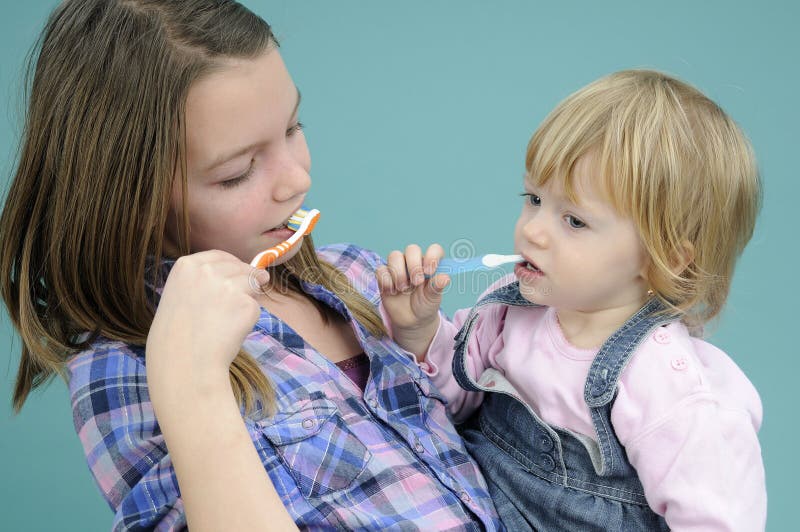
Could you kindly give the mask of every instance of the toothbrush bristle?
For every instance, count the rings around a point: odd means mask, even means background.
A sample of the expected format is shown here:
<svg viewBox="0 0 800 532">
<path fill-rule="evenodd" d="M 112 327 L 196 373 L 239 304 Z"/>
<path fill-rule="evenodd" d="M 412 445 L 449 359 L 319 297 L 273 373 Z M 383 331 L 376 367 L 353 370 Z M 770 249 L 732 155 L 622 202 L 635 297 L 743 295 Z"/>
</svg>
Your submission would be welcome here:
<svg viewBox="0 0 800 532">
<path fill-rule="evenodd" d="M 309 211 L 304 208 L 300 208 L 293 214 L 287 222 L 287 227 L 295 231 L 299 229 Z"/>
</svg>

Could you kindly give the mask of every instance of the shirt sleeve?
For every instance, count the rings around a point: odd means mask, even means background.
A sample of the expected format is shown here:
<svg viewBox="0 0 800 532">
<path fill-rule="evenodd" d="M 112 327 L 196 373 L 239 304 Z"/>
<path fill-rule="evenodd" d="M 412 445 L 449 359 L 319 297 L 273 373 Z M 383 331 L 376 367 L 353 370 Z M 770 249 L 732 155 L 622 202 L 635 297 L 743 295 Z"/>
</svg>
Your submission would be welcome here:
<svg viewBox="0 0 800 532">
<path fill-rule="evenodd" d="M 679 351 L 658 368 L 659 357 L 653 356 L 650 370 L 653 375 L 660 369 L 659 380 L 643 378 L 648 369 L 630 377 L 640 383 L 639 389 L 622 389 L 612 412 L 612 422 L 632 464 L 639 476 L 649 505 L 664 518 L 671 529 L 677 531 L 745 531 L 764 530 L 766 518 L 766 493 L 764 468 L 757 433 L 761 419 L 761 404 L 755 389 L 740 371 L 725 371 L 724 380 L 715 381 L 704 359 Z M 706 343 L 709 348 L 716 350 L 721 363 L 732 365 L 725 354 Z"/>
<path fill-rule="evenodd" d="M 186 526 L 185 514 L 175 473 L 149 398 L 144 364 L 124 343 L 82 353 L 69 361 L 69 384 L 75 428 L 82 443 L 90 470 L 104 497 L 115 513 L 113 530 L 147 529 L 166 530 L 184 530 Z"/>
<path fill-rule="evenodd" d="M 452 321 L 448 320 L 444 314 L 440 311 L 440 324 L 422 363 L 421 367 L 448 401 L 448 410 L 456 423 L 463 421 L 478 408 L 483 398 L 483 392 L 469 392 L 460 387 L 454 377 L 452 367 L 453 363 L 455 343 L 454 339 L 469 314 L 469 309 L 463 309 L 456 312 Z M 477 339 L 481 323 L 477 323 L 466 351 L 467 366 L 473 379 L 482 373 L 484 368 L 480 354 L 480 346 Z"/>
<path fill-rule="evenodd" d="M 483 392 L 466 391 L 459 386 L 453 374 L 453 362 L 456 336 L 468 318 L 471 309 L 461 309 L 455 313 L 452 320 L 448 320 L 444 314 L 440 312 L 440 324 L 429 348 L 421 367 L 429 376 L 448 402 L 448 410 L 456 423 L 466 420 L 480 405 L 483 399 Z M 486 369 L 493 368 L 505 373 L 496 362 L 496 358 L 503 348 L 503 327 L 506 308 L 504 306 L 492 305 L 481 310 L 468 338 L 465 354 L 465 366 L 469 376 L 477 382 Z"/>
</svg>

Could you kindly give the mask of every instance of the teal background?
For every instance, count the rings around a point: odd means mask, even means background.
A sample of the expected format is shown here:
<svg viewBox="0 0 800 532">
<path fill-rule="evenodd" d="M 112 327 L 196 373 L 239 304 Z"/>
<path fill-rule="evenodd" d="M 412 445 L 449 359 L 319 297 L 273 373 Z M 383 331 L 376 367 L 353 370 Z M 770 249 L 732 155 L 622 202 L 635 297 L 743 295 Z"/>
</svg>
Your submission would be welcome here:
<svg viewBox="0 0 800 532">
<path fill-rule="evenodd" d="M 513 226 L 519 207 L 525 145 L 538 124 L 560 99 L 593 79 L 615 70 L 634 67 L 658 68 L 690 81 L 716 100 L 740 123 L 756 147 L 765 186 L 764 208 L 755 235 L 739 264 L 728 306 L 711 339 L 733 357 L 760 390 L 765 413 L 760 435 L 766 466 L 769 497 L 769 530 L 789 530 L 797 520 L 792 505 L 798 468 L 794 446 L 798 440 L 796 387 L 800 364 L 792 300 L 798 297 L 795 270 L 798 244 L 794 214 L 800 194 L 797 171 L 800 74 L 798 66 L 800 3 L 784 2 L 494 1 L 261 1 L 244 2 L 275 26 L 285 60 L 304 96 L 301 112 L 314 162 L 310 204 L 324 213 L 315 233 L 317 244 L 351 240 L 384 254 L 409 242 L 440 243 L 454 251 L 511 252 Z M 8 530 L 106 530 L 113 516 L 93 483 L 72 425 L 70 407 L 64 384 L 57 381 L 30 398 L 20 416 L 11 415 L 10 396 L 21 346 L 2 312 L 0 336 L 0 529 Z M 13 168 L 20 121 L 20 75 L 24 57 L 56 1 L 2 1 L 0 31 L 0 170 L 4 187 Z M 448 312 L 471 303 L 491 279 L 464 277 L 451 285 L 444 304 Z"/>
</svg>

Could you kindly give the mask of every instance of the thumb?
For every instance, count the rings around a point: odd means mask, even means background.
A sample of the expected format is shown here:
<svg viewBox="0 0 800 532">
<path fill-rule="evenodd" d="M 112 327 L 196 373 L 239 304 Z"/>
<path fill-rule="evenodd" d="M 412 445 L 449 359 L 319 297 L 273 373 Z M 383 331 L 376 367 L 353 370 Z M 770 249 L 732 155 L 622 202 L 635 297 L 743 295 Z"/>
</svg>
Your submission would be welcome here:
<svg viewBox="0 0 800 532">
<path fill-rule="evenodd" d="M 442 300 L 442 295 L 447 286 L 450 284 L 450 279 L 448 275 L 444 274 L 437 274 L 426 282 L 422 291 L 422 303 L 425 305 L 426 309 L 431 309 L 438 310 Z"/>
<path fill-rule="evenodd" d="M 252 268 L 248 275 L 248 283 L 251 290 L 256 296 L 265 292 L 265 288 L 268 284 L 270 279 L 270 275 L 265 269 L 257 268 Z"/>
</svg>

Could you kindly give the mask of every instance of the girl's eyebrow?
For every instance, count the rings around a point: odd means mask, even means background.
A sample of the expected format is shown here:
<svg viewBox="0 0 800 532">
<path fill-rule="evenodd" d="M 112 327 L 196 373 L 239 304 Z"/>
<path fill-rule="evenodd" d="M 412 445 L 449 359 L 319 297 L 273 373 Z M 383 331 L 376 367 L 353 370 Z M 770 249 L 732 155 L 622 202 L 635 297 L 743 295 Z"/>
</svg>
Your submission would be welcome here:
<svg viewBox="0 0 800 532">
<path fill-rule="evenodd" d="M 235 152 L 217 157 L 207 166 L 204 172 L 209 172 L 219 166 L 252 150 L 261 144 L 261 142 L 256 142 L 235 151 Z M 291 117 L 294 118 L 297 114 L 301 100 L 301 94 L 298 88 L 295 87 L 297 96 L 295 105 L 292 112 Z"/>
</svg>

